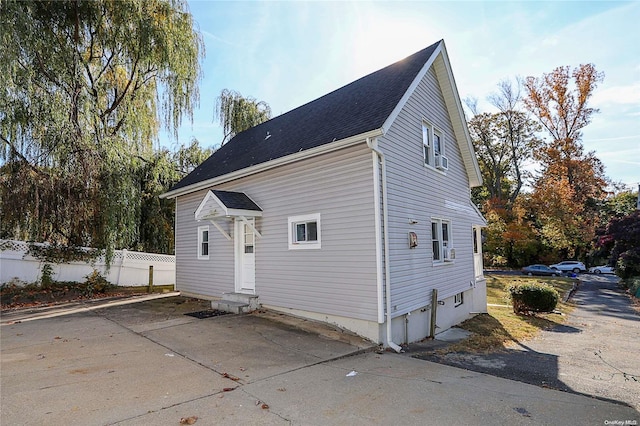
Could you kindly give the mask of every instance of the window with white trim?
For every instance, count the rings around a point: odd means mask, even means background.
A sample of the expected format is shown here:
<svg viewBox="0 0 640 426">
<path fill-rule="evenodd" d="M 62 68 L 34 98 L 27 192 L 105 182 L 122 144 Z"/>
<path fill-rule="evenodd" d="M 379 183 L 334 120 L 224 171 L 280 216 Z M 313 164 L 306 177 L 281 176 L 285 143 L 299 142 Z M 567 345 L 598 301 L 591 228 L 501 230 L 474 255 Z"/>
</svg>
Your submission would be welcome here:
<svg viewBox="0 0 640 426">
<path fill-rule="evenodd" d="M 424 121 L 422 123 L 423 147 L 423 154 L 424 164 L 426 165 L 443 171 L 448 169 L 448 160 L 445 156 L 445 143 L 443 133 L 428 122 Z"/>
<path fill-rule="evenodd" d="M 451 234 L 451 224 L 449 220 L 437 219 L 432 219 L 431 222 L 432 246 L 433 256 L 433 262 L 436 263 L 449 262 L 453 260 Z"/>
<path fill-rule="evenodd" d="M 321 228 L 320 213 L 296 216 L 292 216 L 288 218 L 288 233 L 289 249 L 321 249 Z"/>
<path fill-rule="evenodd" d="M 454 307 L 456 307 L 462 305 L 464 302 L 463 292 L 460 292 L 454 296 Z"/>
<path fill-rule="evenodd" d="M 198 247 L 197 258 L 200 260 L 209 260 L 209 225 L 203 226 L 198 227 Z"/>
</svg>

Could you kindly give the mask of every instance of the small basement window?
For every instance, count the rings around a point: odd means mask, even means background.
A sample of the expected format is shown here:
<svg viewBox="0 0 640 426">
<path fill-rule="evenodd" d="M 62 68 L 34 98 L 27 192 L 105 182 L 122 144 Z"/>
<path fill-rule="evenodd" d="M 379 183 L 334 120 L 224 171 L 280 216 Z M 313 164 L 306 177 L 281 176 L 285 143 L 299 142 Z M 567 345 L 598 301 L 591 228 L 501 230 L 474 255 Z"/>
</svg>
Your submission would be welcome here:
<svg viewBox="0 0 640 426">
<path fill-rule="evenodd" d="M 199 226 L 198 229 L 198 251 L 197 258 L 200 260 L 209 260 L 209 226 Z"/>
<path fill-rule="evenodd" d="M 321 249 L 321 230 L 320 213 L 297 216 L 292 216 L 288 218 L 288 233 L 289 249 Z"/>
<path fill-rule="evenodd" d="M 463 292 L 460 292 L 454 296 L 454 306 L 456 307 L 461 305 L 464 303 Z"/>
</svg>

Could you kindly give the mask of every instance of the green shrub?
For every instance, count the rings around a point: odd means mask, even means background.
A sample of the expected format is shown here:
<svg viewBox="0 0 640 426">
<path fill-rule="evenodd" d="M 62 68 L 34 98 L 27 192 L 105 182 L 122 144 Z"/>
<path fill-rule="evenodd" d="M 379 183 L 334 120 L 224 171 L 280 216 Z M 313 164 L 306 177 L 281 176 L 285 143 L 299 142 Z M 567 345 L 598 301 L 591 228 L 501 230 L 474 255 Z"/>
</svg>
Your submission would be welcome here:
<svg viewBox="0 0 640 426">
<path fill-rule="evenodd" d="M 104 293 L 115 286 L 111 283 L 96 270 L 95 270 L 86 277 L 85 286 L 85 292 L 87 296 L 91 296 L 97 293 Z"/>
<path fill-rule="evenodd" d="M 627 278 L 620 280 L 620 284 L 623 288 L 628 289 L 630 294 L 640 299 L 640 276 L 636 276 L 634 277 Z"/>
<path fill-rule="evenodd" d="M 42 288 L 47 289 L 51 289 L 55 282 L 53 279 L 53 267 L 50 263 L 45 263 L 42 267 L 41 272 L 41 276 L 40 283 Z"/>
<path fill-rule="evenodd" d="M 616 268 L 616 274 L 623 279 L 627 279 L 636 276 L 640 276 L 640 248 L 635 248 L 621 253 L 617 261 Z"/>
<path fill-rule="evenodd" d="M 556 308 L 559 298 L 559 294 L 552 286 L 542 283 L 534 283 L 536 282 L 517 285 L 513 285 L 508 288 L 513 307 L 515 313 L 534 312 L 551 312 Z"/>
</svg>

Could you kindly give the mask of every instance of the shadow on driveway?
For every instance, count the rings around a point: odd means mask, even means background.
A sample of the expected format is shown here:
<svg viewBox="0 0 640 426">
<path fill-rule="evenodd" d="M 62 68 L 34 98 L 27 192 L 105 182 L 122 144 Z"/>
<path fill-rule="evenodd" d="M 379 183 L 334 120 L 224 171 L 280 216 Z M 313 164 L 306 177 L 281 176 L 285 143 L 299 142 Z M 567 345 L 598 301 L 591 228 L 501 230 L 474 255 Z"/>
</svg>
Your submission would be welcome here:
<svg viewBox="0 0 640 426">
<path fill-rule="evenodd" d="M 615 277 L 583 276 L 583 283 L 572 299 L 576 308 L 569 316 L 567 323 L 543 331 L 539 337 L 526 342 L 519 342 L 512 347 L 495 353 L 447 352 L 441 348 L 433 348 L 431 343 L 409 345 L 407 354 L 413 357 L 535 385 L 588 396 L 640 409 L 640 359 L 637 355 L 640 332 L 640 318 L 626 295 L 617 286 Z"/>
</svg>

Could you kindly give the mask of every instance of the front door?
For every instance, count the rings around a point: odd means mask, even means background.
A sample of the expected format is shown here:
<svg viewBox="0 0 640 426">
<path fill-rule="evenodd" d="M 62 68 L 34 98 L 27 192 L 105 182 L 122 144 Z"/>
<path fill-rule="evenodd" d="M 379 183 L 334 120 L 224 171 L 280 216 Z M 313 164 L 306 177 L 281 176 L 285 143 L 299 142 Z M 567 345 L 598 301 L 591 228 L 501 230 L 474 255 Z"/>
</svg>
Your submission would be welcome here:
<svg viewBox="0 0 640 426">
<path fill-rule="evenodd" d="M 238 219 L 235 223 L 236 266 L 235 291 L 241 293 L 255 294 L 255 244 L 256 240 L 255 235 L 250 226 Z M 247 219 L 254 226 L 254 219 Z"/>
</svg>

